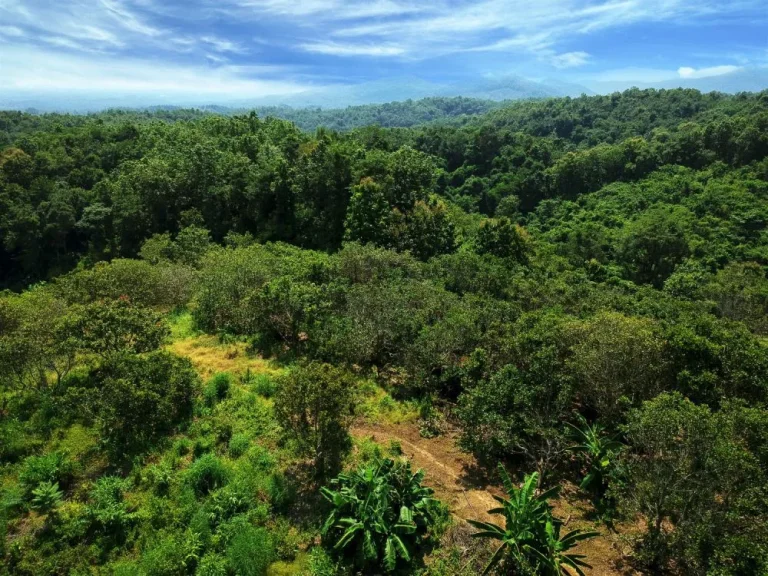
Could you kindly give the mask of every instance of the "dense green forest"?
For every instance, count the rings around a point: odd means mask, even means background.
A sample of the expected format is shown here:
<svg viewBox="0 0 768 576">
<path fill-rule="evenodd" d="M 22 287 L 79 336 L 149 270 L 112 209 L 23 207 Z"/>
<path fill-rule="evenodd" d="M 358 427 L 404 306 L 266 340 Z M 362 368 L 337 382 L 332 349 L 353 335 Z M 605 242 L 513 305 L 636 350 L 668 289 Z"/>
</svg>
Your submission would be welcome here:
<svg viewBox="0 0 768 576">
<path fill-rule="evenodd" d="M 230 117 L 193 111 L 119 112 L 87 116 L 0 114 L 0 302 L 0 574 L 262 575 L 267 574 L 579 574 L 600 562 L 600 574 L 764 575 L 768 565 L 768 92 L 730 96 L 685 90 L 629 91 L 620 94 L 514 103 L 490 110 L 468 99 L 455 104 L 470 119 L 397 128 L 401 105 L 344 113 L 297 112 L 294 123 L 253 113 Z M 411 428 L 426 441 L 455 443 L 474 463 L 461 487 L 486 490 L 495 509 L 458 512 L 446 491 L 402 456 L 414 453 L 397 440 L 386 445 L 361 430 L 401 431 Z M 439 101 L 413 111 L 413 122 L 432 119 L 431 107 L 453 117 Z M 306 132 L 317 119 L 332 126 Z"/>
</svg>

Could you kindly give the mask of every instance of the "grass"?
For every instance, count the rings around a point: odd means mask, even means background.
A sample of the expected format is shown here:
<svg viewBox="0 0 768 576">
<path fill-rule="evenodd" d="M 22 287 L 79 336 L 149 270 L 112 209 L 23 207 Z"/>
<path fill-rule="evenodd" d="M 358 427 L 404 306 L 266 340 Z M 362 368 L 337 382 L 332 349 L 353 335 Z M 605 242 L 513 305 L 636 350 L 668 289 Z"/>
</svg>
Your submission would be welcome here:
<svg viewBox="0 0 768 576">
<path fill-rule="evenodd" d="M 359 397 L 356 410 L 359 416 L 371 423 L 399 424 L 415 422 L 419 419 L 419 411 L 417 403 L 413 401 L 397 401 L 381 387 L 371 380 L 362 380 L 358 389 Z"/>
</svg>

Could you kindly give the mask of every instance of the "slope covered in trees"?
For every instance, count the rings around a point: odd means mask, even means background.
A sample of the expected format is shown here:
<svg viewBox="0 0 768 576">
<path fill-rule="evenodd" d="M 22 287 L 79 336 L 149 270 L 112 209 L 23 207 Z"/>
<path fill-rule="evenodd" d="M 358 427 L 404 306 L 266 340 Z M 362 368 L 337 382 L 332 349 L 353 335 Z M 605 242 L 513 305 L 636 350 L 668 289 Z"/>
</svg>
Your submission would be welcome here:
<svg viewBox="0 0 768 576">
<path fill-rule="evenodd" d="M 555 574 L 581 566 L 571 547 L 599 532 L 626 527 L 631 567 L 645 573 L 749 575 L 768 571 L 768 94 L 702 95 L 693 91 L 631 91 L 613 96 L 517 103 L 456 126 L 362 127 L 345 134 L 323 129 L 309 135 L 289 122 L 250 115 L 193 117 L 166 122 L 125 114 L 116 121 L 96 117 L 58 123 L 17 114 L 4 115 L 12 140 L 0 153 L 0 280 L 10 291 L 0 295 L 0 493 L 0 551 L 10 574 L 263 574 L 293 559 L 311 574 L 388 571 L 469 574 L 490 565 L 502 573 Z M 493 483 L 505 479 L 507 532 L 483 521 L 475 526 L 497 545 L 467 549 L 455 535 L 467 525 L 449 517 L 422 477 L 397 460 L 347 435 L 354 418 L 386 418 L 409 413 L 426 436 L 456 426 L 460 448 L 472 453 Z M 572 533 L 546 504 L 565 483 L 591 502 L 592 525 Z M 194 362 L 202 341 L 227 348 L 224 375 L 174 355 L 184 349 Z"/>
</svg>

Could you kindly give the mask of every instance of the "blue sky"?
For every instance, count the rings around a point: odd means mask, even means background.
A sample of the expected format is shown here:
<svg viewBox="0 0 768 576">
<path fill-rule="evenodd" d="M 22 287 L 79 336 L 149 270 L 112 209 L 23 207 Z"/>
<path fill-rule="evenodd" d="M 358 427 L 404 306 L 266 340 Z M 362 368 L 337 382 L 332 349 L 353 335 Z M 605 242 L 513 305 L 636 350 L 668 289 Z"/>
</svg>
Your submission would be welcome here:
<svg viewBox="0 0 768 576">
<path fill-rule="evenodd" d="M 437 82 L 459 81 L 471 77 L 515 74 L 533 79 L 552 78 L 576 82 L 591 88 L 606 83 L 640 83 L 718 75 L 741 68 L 768 65 L 768 0 L 439 0 L 416 2 L 393 0 L 344 1 L 323 0 L 0 0 L 0 89 L 6 93 L 35 94 L 82 93 L 159 95 L 184 101 L 210 101 L 297 93 L 319 87 L 406 76 Z"/>
</svg>

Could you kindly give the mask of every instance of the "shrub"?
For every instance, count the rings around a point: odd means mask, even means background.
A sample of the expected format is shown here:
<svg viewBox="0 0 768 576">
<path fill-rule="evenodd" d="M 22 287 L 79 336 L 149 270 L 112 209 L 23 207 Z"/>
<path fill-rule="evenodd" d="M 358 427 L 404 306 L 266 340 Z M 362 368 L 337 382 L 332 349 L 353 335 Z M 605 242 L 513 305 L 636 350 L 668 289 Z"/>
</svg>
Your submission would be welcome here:
<svg viewBox="0 0 768 576">
<path fill-rule="evenodd" d="M 271 398 L 275 393 L 277 388 L 274 380 L 269 376 L 265 374 L 258 374 L 253 381 L 253 386 L 256 393 L 266 398 Z"/>
<path fill-rule="evenodd" d="M 193 462 L 187 471 L 187 480 L 193 488 L 198 496 L 202 496 L 206 495 L 212 491 L 223 486 L 228 482 L 229 476 L 229 472 L 219 458 L 212 454 L 205 454 Z"/>
<path fill-rule="evenodd" d="M 194 533 L 189 531 L 184 534 L 172 534 L 155 541 L 154 545 L 144 552 L 140 561 L 141 572 L 147 576 L 186 576 L 197 564 L 201 550 L 199 541 Z"/>
<path fill-rule="evenodd" d="M 124 500 L 124 493 L 128 487 L 128 481 L 115 476 L 105 476 L 97 480 L 89 495 L 90 496 L 89 513 L 94 522 L 108 535 L 120 536 L 132 521 L 134 517 Z"/>
<path fill-rule="evenodd" d="M 215 553 L 210 553 L 203 556 L 200 561 L 196 572 L 196 576 L 227 576 L 227 559 Z"/>
<path fill-rule="evenodd" d="M 238 458 L 244 454 L 248 449 L 250 445 L 250 438 L 248 435 L 240 433 L 241 434 L 234 434 L 229 441 L 229 453 L 234 458 Z"/>
<path fill-rule="evenodd" d="M 67 486 L 71 480 L 74 472 L 74 463 L 69 460 L 60 452 L 53 452 L 39 456 L 30 456 L 24 460 L 19 476 L 19 480 L 27 495 L 30 497 L 34 490 L 44 483 L 54 483 L 63 486 Z"/>
<path fill-rule="evenodd" d="M 355 379 L 345 371 L 327 364 L 311 363 L 295 369 L 281 379 L 279 389 L 275 399 L 275 413 L 279 422 L 295 442 L 302 454 L 314 456 L 316 472 L 321 475 L 338 469 L 343 453 L 351 446 L 347 430 L 350 424 L 353 411 L 352 392 L 355 385 Z"/>
<path fill-rule="evenodd" d="M 33 498 L 31 504 L 33 508 L 43 513 L 47 513 L 57 508 L 63 499 L 63 493 L 60 491 L 58 483 L 53 483 L 49 481 L 44 481 L 37 488 L 32 491 Z"/>
<path fill-rule="evenodd" d="M 275 552 L 273 543 L 269 533 L 265 529 L 246 526 L 237 533 L 231 540 L 227 549 L 227 556 L 230 565 L 239 576 L 264 576 L 269 565 L 275 557 Z"/>
<path fill-rule="evenodd" d="M 204 394 L 207 405 L 212 406 L 217 402 L 226 398 L 229 392 L 232 380 L 232 376 L 226 372 L 220 372 L 216 374 L 208 381 Z"/>
<path fill-rule="evenodd" d="M 123 355 L 114 357 L 97 371 L 94 376 L 100 391 L 98 407 L 101 424 L 101 431 L 114 457 L 121 458 L 138 453 L 146 449 L 159 438 L 168 434 L 180 423 L 191 416 L 193 392 L 197 387 L 198 377 L 189 360 L 164 352 L 153 352 L 146 356 Z"/>
</svg>

